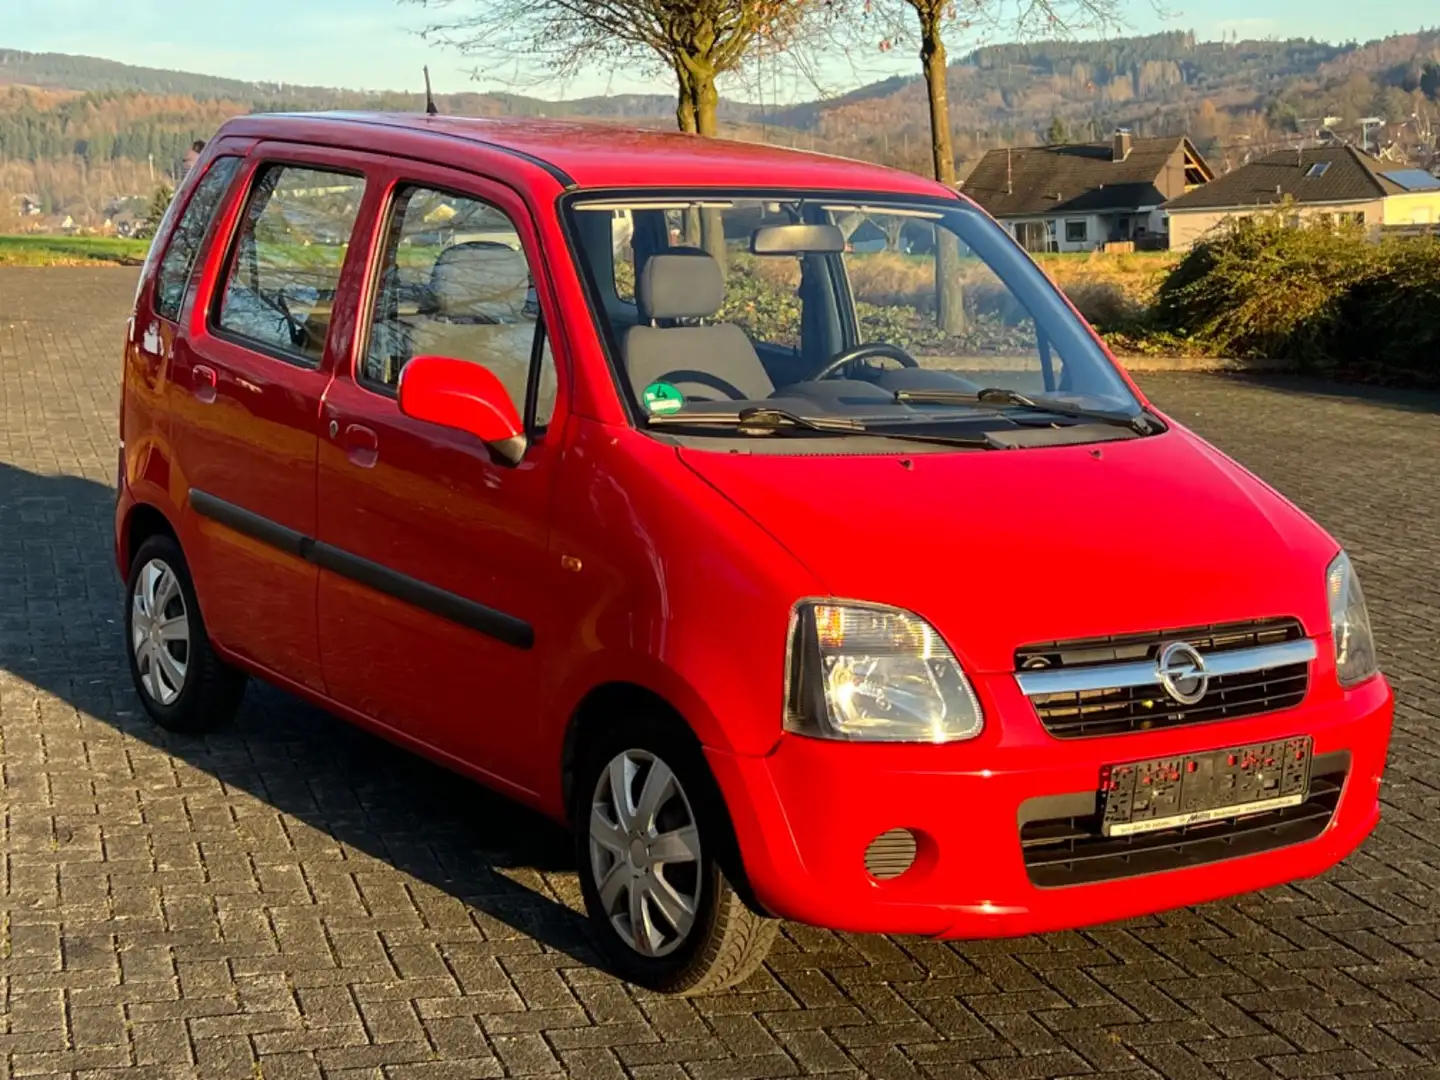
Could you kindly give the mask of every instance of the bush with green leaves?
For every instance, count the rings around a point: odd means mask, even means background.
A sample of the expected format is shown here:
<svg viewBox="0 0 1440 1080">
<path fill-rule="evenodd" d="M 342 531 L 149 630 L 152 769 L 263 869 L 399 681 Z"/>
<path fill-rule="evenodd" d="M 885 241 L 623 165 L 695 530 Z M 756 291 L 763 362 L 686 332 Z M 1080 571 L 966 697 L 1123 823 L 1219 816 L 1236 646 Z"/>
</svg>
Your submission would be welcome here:
<svg viewBox="0 0 1440 1080">
<path fill-rule="evenodd" d="M 1232 223 L 1214 238 L 1195 247 L 1162 283 L 1150 321 L 1128 335 L 1138 339 L 1183 339 L 1202 352 L 1225 358 L 1288 360 L 1307 370 L 1390 380 L 1440 382 L 1440 238 L 1387 237 L 1375 243 L 1360 226 L 1335 227 L 1318 222 L 1296 226 L 1284 211 Z"/>
<path fill-rule="evenodd" d="M 1395 240 L 1380 245 L 1370 263 L 1369 273 L 1353 286 L 1343 301 L 1335 348 L 1355 375 L 1440 383 L 1440 236 L 1423 239 Z"/>
<path fill-rule="evenodd" d="M 1241 359 L 1275 357 L 1312 365 L 1329 362 L 1344 299 L 1350 289 L 1366 275 L 1373 251 L 1359 227 L 1336 229 L 1319 223 L 1295 227 L 1279 213 L 1241 220 L 1226 227 L 1219 236 L 1194 248 L 1162 284 L 1155 305 L 1157 328 L 1201 340 L 1220 355 Z"/>
</svg>

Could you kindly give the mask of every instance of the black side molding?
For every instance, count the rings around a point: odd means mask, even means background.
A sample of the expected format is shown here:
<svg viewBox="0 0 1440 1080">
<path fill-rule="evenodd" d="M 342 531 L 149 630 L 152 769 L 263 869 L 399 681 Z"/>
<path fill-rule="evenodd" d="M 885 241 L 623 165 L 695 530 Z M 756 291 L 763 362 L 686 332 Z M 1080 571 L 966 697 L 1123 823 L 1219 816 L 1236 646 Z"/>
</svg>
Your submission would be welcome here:
<svg viewBox="0 0 1440 1080">
<path fill-rule="evenodd" d="M 306 557 L 318 566 L 446 619 L 521 649 L 530 649 L 534 642 L 533 628 L 527 622 L 322 542 L 314 541 Z"/>
<path fill-rule="evenodd" d="M 303 559 L 309 559 L 308 546 L 314 542 L 304 535 L 238 506 L 196 489 L 191 489 L 189 493 L 190 502 L 198 514 L 224 525 L 244 535 Z"/>
<path fill-rule="evenodd" d="M 533 628 L 528 622 L 312 538 L 198 489 L 189 490 L 190 503 L 198 514 L 261 542 L 382 593 L 517 648 L 530 650 L 534 643 Z"/>
</svg>

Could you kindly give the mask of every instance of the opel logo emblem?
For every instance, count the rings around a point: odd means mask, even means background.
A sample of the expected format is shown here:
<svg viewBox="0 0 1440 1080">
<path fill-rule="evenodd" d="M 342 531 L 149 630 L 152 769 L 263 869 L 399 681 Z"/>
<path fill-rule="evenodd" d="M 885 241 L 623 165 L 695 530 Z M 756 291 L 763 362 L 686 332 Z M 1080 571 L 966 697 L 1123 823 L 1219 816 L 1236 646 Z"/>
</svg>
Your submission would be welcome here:
<svg viewBox="0 0 1440 1080">
<path fill-rule="evenodd" d="M 1186 642 L 1179 641 L 1167 644 L 1160 651 L 1156 663 L 1159 682 L 1168 695 L 1180 704 L 1191 705 L 1198 703 L 1206 694 L 1209 680 L 1203 657 L 1196 649 Z"/>
</svg>

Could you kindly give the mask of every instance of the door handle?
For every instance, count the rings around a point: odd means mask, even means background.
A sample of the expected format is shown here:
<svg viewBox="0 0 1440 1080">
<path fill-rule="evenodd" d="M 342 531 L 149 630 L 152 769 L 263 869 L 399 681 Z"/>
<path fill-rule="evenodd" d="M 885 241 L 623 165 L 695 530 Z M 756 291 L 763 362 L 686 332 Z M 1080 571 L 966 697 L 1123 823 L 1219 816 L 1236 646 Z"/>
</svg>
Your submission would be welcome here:
<svg viewBox="0 0 1440 1080">
<path fill-rule="evenodd" d="M 354 464 L 363 468 L 372 468 L 378 462 L 378 438 L 374 430 L 359 424 L 350 424 L 345 427 L 342 442 L 347 458 Z"/>
<path fill-rule="evenodd" d="M 203 403 L 213 403 L 217 395 L 217 375 L 215 370 L 208 365 L 198 364 L 192 368 L 193 393 L 195 397 Z"/>
</svg>

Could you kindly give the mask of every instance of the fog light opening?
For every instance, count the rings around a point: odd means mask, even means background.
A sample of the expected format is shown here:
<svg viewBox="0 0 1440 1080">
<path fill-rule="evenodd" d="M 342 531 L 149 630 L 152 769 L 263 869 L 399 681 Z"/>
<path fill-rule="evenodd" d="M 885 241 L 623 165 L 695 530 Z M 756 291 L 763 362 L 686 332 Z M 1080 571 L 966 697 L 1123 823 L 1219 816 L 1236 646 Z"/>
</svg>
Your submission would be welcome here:
<svg viewBox="0 0 1440 1080">
<path fill-rule="evenodd" d="M 884 882 L 898 878 L 911 869 L 917 859 L 918 845 L 916 833 L 904 828 L 895 828 L 882 833 L 873 839 L 866 849 L 864 859 L 866 870 L 873 879 Z"/>
</svg>

